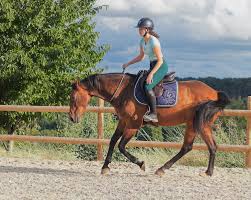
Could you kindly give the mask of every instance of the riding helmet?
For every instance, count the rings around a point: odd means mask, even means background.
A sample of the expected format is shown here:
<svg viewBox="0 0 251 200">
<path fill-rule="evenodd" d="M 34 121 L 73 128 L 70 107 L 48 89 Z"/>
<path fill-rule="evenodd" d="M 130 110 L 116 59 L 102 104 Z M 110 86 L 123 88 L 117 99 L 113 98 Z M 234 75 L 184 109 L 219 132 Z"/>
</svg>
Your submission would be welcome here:
<svg viewBox="0 0 251 200">
<path fill-rule="evenodd" d="M 149 18 L 141 18 L 138 22 L 137 26 L 135 27 L 138 28 L 143 28 L 141 27 L 153 29 L 154 28 L 154 24 L 152 20 Z"/>
</svg>

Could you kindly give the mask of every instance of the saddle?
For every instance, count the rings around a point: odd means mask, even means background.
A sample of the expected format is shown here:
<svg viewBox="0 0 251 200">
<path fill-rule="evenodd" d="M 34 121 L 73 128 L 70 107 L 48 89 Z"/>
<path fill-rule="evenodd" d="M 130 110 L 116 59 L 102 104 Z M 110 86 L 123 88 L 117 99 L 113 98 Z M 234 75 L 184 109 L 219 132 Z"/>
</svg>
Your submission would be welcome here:
<svg viewBox="0 0 251 200">
<path fill-rule="evenodd" d="M 171 107 L 175 106 L 178 100 L 178 95 L 177 97 L 178 91 L 178 83 L 175 79 L 175 75 L 174 77 L 175 72 L 170 72 L 164 77 L 162 81 L 161 81 L 153 88 L 156 98 L 156 105 L 159 107 Z M 148 104 L 148 102 L 145 91 L 145 83 L 147 76 L 149 72 L 145 70 L 141 70 L 137 75 L 134 85 L 134 96 L 137 102 L 141 104 L 146 105 Z"/>
<path fill-rule="evenodd" d="M 158 97 L 162 95 L 164 90 L 163 87 L 163 83 L 170 82 L 176 81 L 175 80 L 175 72 L 169 72 L 168 74 L 164 76 L 164 77 L 153 89 L 154 92 L 156 97 Z M 149 72 L 145 70 L 141 70 L 140 72 L 139 70 L 136 80 L 140 77 L 144 77 L 140 79 L 140 83 L 139 83 L 141 88 L 143 89 L 144 87 L 145 81 L 147 77 L 148 73 Z"/>
<path fill-rule="evenodd" d="M 173 82 L 175 79 L 175 72 L 169 72 L 168 74 L 164 76 L 164 77 L 153 89 L 156 97 L 158 97 L 162 95 L 164 90 L 163 85 L 163 83 L 168 82 Z"/>
</svg>

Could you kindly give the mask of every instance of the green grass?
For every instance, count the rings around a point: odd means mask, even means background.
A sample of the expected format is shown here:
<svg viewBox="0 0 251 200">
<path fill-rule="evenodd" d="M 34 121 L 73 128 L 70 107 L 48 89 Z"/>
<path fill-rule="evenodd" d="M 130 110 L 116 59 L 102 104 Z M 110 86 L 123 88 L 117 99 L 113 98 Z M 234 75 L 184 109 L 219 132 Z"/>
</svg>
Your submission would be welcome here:
<svg viewBox="0 0 251 200">
<path fill-rule="evenodd" d="M 6 152 L 2 145 L 0 148 L 0 156 L 43 159 L 72 160 L 84 159 L 87 160 L 96 160 L 97 155 L 96 150 L 96 146 L 90 145 L 75 145 L 53 144 L 40 143 L 16 142 L 12 153 Z M 81 124 L 72 124 L 65 115 L 56 117 L 56 119 L 61 121 L 58 129 L 43 129 L 37 125 L 35 128 L 19 130 L 17 134 L 65 137 L 97 138 L 97 115 L 94 113 L 87 113 Z M 224 117 L 217 121 L 214 127 L 214 134 L 218 145 L 219 144 L 245 144 L 245 140 L 246 136 L 245 132 L 244 119 Z M 182 144 L 185 126 L 169 127 L 149 127 L 144 128 L 137 134 L 136 139 L 152 141 L 158 141 L 181 142 Z M 128 148 L 129 152 L 130 152 L 141 160 L 145 160 L 147 163 L 154 164 L 163 164 L 177 153 L 178 150 L 171 149 L 149 148 Z M 222 167 L 244 167 L 245 156 L 243 153 L 217 152 L 215 165 Z M 193 150 L 179 160 L 177 164 L 193 166 L 207 166 L 208 160 L 208 151 L 201 151 Z M 105 113 L 104 134 L 105 138 L 110 138 L 114 131 L 117 123 L 112 114 Z M 113 157 L 113 161 L 127 161 L 123 155 L 122 156 L 116 147 Z M 204 143 L 198 135 L 195 142 L 198 143 Z M 107 145 L 104 148 L 104 157 L 107 152 Z M 57 124 L 56 120 L 52 123 Z M 166 131 L 164 133 L 162 128 Z"/>
<path fill-rule="evenodd" d="M 76 148 L 72 145 L 45 144 L 41 143 L 20 142 L 15 142 L 15 144 L 12 152 L 7 152 L 1 145 L 0 152 L 0 156 L 3 157 L 7 157 L 26 158 L 39 159 L 58 160 L 77 160 L 74 150 Z"/>
<path fill-rule="evenodd" d="M 134 151 L 134 155 L 142 160 L 143 160 L 150 164 L 158 164 L 162 165 L 165 163 L 175 155 L 177 154 L 179 150 L 167 150 L 155 148 L 155 149 L 148 150 L 144 149 L 137 149 L 137 151 Z M 216 155 L 215 166 L 222 167 L 245 167 L 245 158 L 243 153 L 231 153 L 217 152 Z M 180 165 L 191 166 L 206 166 L 208 165 L 209 153 L 205 151 L 192 150 L 192 151 L 188 153 L 180 159 L 180 160 L 176 163 Z"/>
</svg>

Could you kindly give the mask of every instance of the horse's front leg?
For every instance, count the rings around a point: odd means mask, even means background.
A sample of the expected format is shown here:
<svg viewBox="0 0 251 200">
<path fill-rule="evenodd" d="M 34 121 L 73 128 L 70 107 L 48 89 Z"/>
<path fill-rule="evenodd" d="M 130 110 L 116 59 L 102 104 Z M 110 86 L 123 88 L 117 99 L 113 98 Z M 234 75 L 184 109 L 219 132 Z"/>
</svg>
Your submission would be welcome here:
<svg viewBox="0 0 251 200">
<path fill-rule="evenodd" d="M 128 152 L 125 147 L 126 147 L 126 145 L 130 140 L 136 133 L 139 130 L 137 129 L 125 129 L 122 137 L 118 146 L 121 153 L 125 156 L 133 163 L 137 164 L 139 166 L 141 170 L 145 171 L 145 165 L 144 161 L 141 161 L 137 158 Z"/>
<path fill-rule="evenodd" d="M 121 121 L 119 121 L 119 123 L 110 141 L 108 152 L 103 166 L 101 172 L 101 174 L 105 174 L 109 173 L 110 170 L 108 166 L 111 161 L 114 148 L 118 140 L 122 135 L 124 130 L 123 131 L 124 127 L 125 127 L 123 122 Z"/>
</svg>

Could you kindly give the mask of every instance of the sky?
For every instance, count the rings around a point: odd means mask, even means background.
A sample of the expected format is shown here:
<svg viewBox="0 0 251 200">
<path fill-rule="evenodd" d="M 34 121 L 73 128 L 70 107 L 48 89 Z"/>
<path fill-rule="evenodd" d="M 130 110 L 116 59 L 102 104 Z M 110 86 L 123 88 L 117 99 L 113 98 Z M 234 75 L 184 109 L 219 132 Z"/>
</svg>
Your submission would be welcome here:
<svg viewBox="0 0 251 200">
<path fill-rule="evenodd" d="M 251 1 L 249 0 L 145 0 L 97 0 L 96 5 L 108 5 L 108 9 L 102 9 L 94 19 L 96 26 L 95 30 L 100 32 L 99 44 L 110 44 L 110 49 L 98 66 L 104 68 L 106 73 L 122 71 L 122 64 L 127 62 L 139 54 L 139 45 L 140 37 L 135 26 L 140 18 L 144 17 L 148 17 L 154 20 L 155 30 L 160 36 L 160 41 L 163 54 L 169 66 L 169 71 L 175 71 L 177 77 L 193 77 L 244 78 L 251 77 Z M 149 68 L 149 60 L 147 56 L 143 61 L 130 66 L 125 71 L 131 73 L 136 73 L 140 70 Z"/>
</svg>

